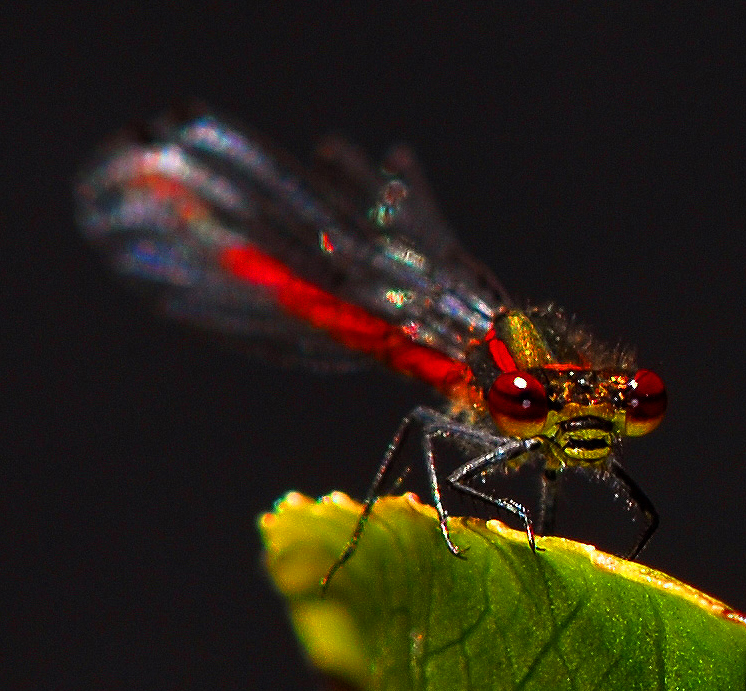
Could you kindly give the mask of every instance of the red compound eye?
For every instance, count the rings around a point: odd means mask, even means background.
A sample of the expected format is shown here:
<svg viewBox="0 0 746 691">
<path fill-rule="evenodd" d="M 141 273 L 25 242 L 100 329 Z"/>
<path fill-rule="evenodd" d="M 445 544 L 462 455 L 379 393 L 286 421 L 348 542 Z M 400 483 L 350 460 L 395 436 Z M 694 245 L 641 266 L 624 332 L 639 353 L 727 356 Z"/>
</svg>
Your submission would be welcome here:
<svg viewBox="0 0 746 691">
<path fill-rule="evenodd" d="M 632 380 L 627 384 L 626 395 L 626 421 L 625 432 L 627 436 L 641 436 L 654 430 L 660 423 L 664 415 L 667 405 L 667 396 L 665 386 L 661 378 L 652 371 L 643 369 L 638 371 Z"/>
<path fill-rule="evenodd" d="M 490 412 L 499 430 L 504 434 L 526 438 L 538 434 L 545 424 L 548 411 L 548 400 L 543 386 L 534 376 L 524 372 L 510 372 L 499 375 L 487 393 L 487 401 Z"/>
</svg>

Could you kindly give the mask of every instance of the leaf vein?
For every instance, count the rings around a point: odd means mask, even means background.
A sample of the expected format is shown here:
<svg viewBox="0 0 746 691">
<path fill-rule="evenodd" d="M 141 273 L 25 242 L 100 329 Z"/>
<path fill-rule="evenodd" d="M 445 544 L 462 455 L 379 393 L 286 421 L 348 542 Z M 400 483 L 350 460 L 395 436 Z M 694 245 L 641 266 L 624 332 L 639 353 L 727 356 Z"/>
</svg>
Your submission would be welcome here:
<svg viewBox="0 0 746 691">
<path fill-rule="evenodd" d="M 572 609 L 552 631 L 550 636 L 540 648 L 521 679 L 516 686 L 516 691 L 523 690 L 536 672 L 540 663 L 550 649 L 556 646 L 564 632 L 577 617 L 584 606 L 583 600 L 579 600 Z M 568 673 L 568 678 L 574 689 L 576 687 L 566 663 L 557 649 L 558 654 L 564 665 Z"/>
</svg>

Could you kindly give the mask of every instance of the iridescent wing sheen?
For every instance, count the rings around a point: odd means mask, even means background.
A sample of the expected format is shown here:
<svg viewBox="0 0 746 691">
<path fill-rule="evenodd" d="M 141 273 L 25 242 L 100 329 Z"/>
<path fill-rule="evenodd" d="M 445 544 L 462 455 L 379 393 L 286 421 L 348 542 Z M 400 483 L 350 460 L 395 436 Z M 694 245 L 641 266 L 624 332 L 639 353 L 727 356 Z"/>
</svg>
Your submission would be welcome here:
<svg viewBox="0 0 746 691">
<path fill-rule="evenodd" d="M 399 328 L 414 341 L 461 361 L 468 341 L 482 336 L 490 327 L 495 311 L 509 300 L 497 280 L 462 249 L 442 219 L 414 156 L 402 146 L 393 150 L 384 162 L 384 172 L 377 172 L 355 148 L 339 139 L 328 139 L 319 148 L 311 168 L 307 171 L 256 135 L 229 125 L 207 113 L 179 121 L 165 118 L 151 125 L 147 138 L 121 142 L 102 155 L 82 176 L 76 190 L 79 221 L 85 234 L 109 256 L 117 271 L 145 287 L 169 315 L 204 327 L 249 338 L 259 351 L 275 360 L 297 360 L 317 366 L 344 367 L 355 365 L 358 355 L 281 307 L 274 292 L 262 283 L 240 278 L 226 269 L 225 256 L 232 248 L 252 248 L 281 263 L 296 278 Z M 379 195 L 389 181 L 402 179 L 406 186 L 406 199 L 389 214 Z"/>
</svg>

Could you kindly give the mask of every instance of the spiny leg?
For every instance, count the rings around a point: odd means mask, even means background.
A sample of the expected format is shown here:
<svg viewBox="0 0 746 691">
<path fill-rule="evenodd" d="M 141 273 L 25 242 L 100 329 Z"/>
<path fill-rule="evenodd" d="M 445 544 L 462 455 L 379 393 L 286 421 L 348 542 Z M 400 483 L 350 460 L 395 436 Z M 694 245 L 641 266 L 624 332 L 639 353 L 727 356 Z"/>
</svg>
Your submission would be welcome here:
<svg viewBox="0 0 746 691">
<path fill-rule="evenodd" d="M 366 496 L 363 508 L 352 534 L 341 554 L 321 581 L 322 593 L 326 591 L 332 577 L 339 569 L 354 553 L 361 535 L 374 505 L 379 496 L 383 493 L 383 485 L 392 467 L 399 456 L 403 444 L 414 422 L 422 422 L 423 418 L 430 419 L 431 415 L 440 416 L 437 412 L 424 407 L 417 407 L 408 416 L 404 418 L 389 445 Z M 409 470 L 407 466 L 394 481 L 393 486 L 398 487 Z"/>
<path fill-rule="evenodd" d="M 489 449 L 486 453 L 464 464 L 448 478 L 448 482 L 453 486 L 452 478 L 458 478 L 470 473 L 471 469 L 497 465 L 522 454 L 533 447 L 533 442 L 520 440 L 514 438 L 498 437 L 477 428 L 455 422 L 439 414 L 425 427 L 423 441 L 425 449 L 428 475 L 430 479 L 432 492 L 442 534 L 451 553 L 457 556 L 463 556 L 462 551 L 452 541 L 447 523 L 448 515 L 442 504 L 432 441 L 437 435 L 443 438 L 459 438 L 483 449 Z"/>
<path fill-rule="evenodd" d="M 331 579 L 336 572 L 353 554 L 377 498 L 384 493 L 383 485 L 391 468 L 399 456 L 402 446 L 414 422 L 423 425 L 423 445 L 425 453 L 428 477 L 442 532 L 449 549 L 454 555 L 458 555 L 459 551 L 450 538 L 447 525 L 448 516 L 442 504 L 440 488 L 432 445 L 432 438 L 437 435 L 459 437 L 469 441 L 472 445 L 490 450 L 487 456 L 503 455 L 508 450 L 508 457 L 512 458 L 533 447 L 531 440 L 526 442 L 515 439 L 495 436 L 483 430 L 477 429 L 472 426 L 458 423 L 440 412 L 420 405 L 412 411 L 402 422 L 390 444 L 368 492 L 364 506 L 352 535 L 340 556 L 321 582 L 322 592 L 326 591 Z M 398 487 L 409 468 L 407 467 L 392 483 L 394 487 Z"/>
<path fill-rule="evenodd" d="M 631 501 L 637 505 L 646 520 L 646 527 L 639 536 L 637 542 L 629 553 L 624 557 L 628 560 L 634 560 L 644 548 L 659 525 L 659 517 L 655 508 L 650 500 L 636 483 L 626 472 L 617 460 L 613 460 L 610 469 L 611 475 L 622 485 Z"/>
<path fill-rule="evenodd" d="M 531 549 L 535 552 L 542 549 L 536 546 L 533 528 L 529 513 L 522 504 L 508 498 L 497 498 L 476 489 L 467 484 L 468 481 L 525 453 L 540 446 L 541 442 L 535 439 L 522 440 L 512 439 L 513 444 L 504 446 L 479 458 L 473 460 L 463 465 L 447 477 L 447 481 L 454 489 L 478 499 L 485 503 L 513 514 L 521 520 Z"/>
<path fill-rule="evenodd" d="M 440 430 L 428 432 L 426 429 L 423 440 L 423 444 L 425 449 L 426 467 L 432 495 L 435 506 L 439 519 L 440 529 L 449 550 L 453 555 L 463 558 L 462 551 L 452 542 L 447 523 L 448 515 L 442 503 L 441 495 L 432 443 L 432 438 L 436 435 L 441 434 Z"/>
</svg>

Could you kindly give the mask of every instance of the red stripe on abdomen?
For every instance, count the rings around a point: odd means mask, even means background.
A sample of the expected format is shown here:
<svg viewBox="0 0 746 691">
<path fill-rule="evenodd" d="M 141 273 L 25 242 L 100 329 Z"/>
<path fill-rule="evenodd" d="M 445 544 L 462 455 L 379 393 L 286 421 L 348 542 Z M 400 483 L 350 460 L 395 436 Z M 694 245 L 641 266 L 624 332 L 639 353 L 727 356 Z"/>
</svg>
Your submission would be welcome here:
<svg viewBox="0 0 746 691">
<path fill-rule="evenodd" d="M 428 383 L 450 398 L 472 404 L 479 404 L 482 395 L 471 385 L 472 374 L 468 365 L 425 346 L 413 342 L 401 328 L 369 313 L 360 307 L 344 301 L 297 276 L 283 263 L 253 247 L 246 246 L 229 248 L 223 251 L 220 258 L 222 264 L 233 276 L 270 291 L 283 311 L 325 332 L 334 340 L 353 350 L 370 355 L 397 371 L 413 376 Z"/>
</svg>

